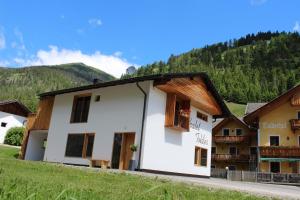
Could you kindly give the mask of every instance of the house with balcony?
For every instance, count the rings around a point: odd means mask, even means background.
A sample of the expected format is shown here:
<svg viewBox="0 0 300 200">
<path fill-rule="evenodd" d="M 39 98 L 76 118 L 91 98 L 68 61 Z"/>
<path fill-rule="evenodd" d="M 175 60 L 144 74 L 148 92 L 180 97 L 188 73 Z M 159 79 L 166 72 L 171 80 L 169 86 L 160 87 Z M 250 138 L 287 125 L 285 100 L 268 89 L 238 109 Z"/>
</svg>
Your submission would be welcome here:
<svg viewBox="0 0 300 200">
<path fill-rule="evenodd" d="M 181 74 L 161 74 L 117 80 L 79 87 L 44 93 L 40 95 L 40 102 L 36 113 L 29 116 L 25 136 L 23 141 L 21 157 L 26 160 L 42 160 L 48 162 L 62 163 L 76 165 L 90 165 L 98 167 L 107 167 L 117 169 L 132 169 L 149 172 L 174 174 L 192 176 L 210 176 L 212 132 L 212 123 L 215 118 L 230 116 L 230 112 L 214 87 L 208 76 L 204 73 L 183 73 Z"/>
<path fill-rule="evenodd" d="M 257 164 L 257 145 L 256 130 L 252 130 L 244 123 L 242 119 L 232 115 L 231 117 L 216 120 L 213 124 L 212 151 L 212 168 L 216 168 L 225 169 L 227 166 L 229 170 L 248 170 L 252 171 L 256 170 Z"/>
<path fill-rule="evenodd" d="M 245 122 L 252 127 L 257 129 L 258 141 L 258 167 L 260 172 L 287 173 L 300 173 L 300 85 L 298 85 L 268 103 L 249 113 L 244 118 Z"/>
</svg>

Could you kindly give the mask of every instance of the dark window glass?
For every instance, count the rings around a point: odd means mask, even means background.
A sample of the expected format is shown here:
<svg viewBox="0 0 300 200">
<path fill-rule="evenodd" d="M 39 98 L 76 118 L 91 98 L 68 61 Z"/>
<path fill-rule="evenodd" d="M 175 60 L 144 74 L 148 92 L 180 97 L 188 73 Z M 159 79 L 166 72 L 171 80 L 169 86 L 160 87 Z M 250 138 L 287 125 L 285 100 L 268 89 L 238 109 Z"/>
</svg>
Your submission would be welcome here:
<svg viewBox="0 0 300 200">
<path fill-rule="evenodd" d="M 72 111 L 71 122 L 74 123 L 87 122 L 89 110 L 91 96 L 87 96 L 79 97 L 75 96 L 74 99 Z"/>
<path fill-rule="evenodd" d="M 180 103 L 177 101 L 176 100 L 175 109 L 174 124 L 175 126 L 179 126 L 179 121 L 180 107 Z"/>
<path fill-rule="evenodd" d="M 250 154 L 252 155 L 256 155 L 257 153 L 257 148 L 255 147 L 250 147 Z"/>
<path fill-rule="evenodd" d="M 231 171 L 235 171 L 236 170 L 236 166 L 230 165 L 232 166 L 228 166 L 228 169 Z"/>
<path fill-rule="evenodd" d="M 65 156 L 72 157 L 82 157 L 82 154 L 84 142 L 84 134 L 69 134 L 68 136 L 66 150 Z"/>
<path fill-rule="evenodd" d="M 216 154 L 216 147 L 212 147 L 211 152 L 212 154 Z"/>
<path fill-rule="evenodd" d="M 273 173 L 280 173 L 280 162 L 271 162 L 270 165 L 270 171 Z"/>
<path fill-rule="evenodd" d="M 198 118 L 204 121 L 208 121 L 208 116 L 200 112 L 197 112 L 197 118 Z"/>
<path fill-rule="evenodd" d="M 6 127 L 7 125 L 7 123 L 3 122 L 1 123 L 1 127 Z"/>
<path fill-rule="evenodd" d="M 212 167 L 213 169 L 217 167 L 215 165 L 211 165 L 211 169 Z"/>
<path fill-rule="evenodd" d="M 236 134 L 237 136 L 241 136 L 243 133 L 242 129 L 236 129 Z"/>
<path fill-rule="evenodd" d="M 94 135 L 88 134 L 90 135 L 85 136 L 87 137 L 87 140 L 86 145 L 87 143 L 86 152 L 86 157 L 91 157 L 92 155 L 94 140 Z"/>
<path fill-rule="evenodd" d="M 223 128 L 223 136 L 229 136 L 229 129 L 225 128 L 224 130 Z"/>
<path fill-rule="evenodd" d="M 270 146 L 279 146 L 279 136 L 270 136 Z"/>
<path fill-rule="evenodd" d="M 229 151 L 230 155 L 236 155 L 237 154 L 237 150 L 236 147 L 230 147 Z"/>
<path fill-rule="evenodd" d="M 115 134 L 114 138 L 113 151 L 112 162 L 111 164 L 113 169 L 118 169 L 119 167 L 120 155 L 121 151 L 122 139 L 122 134 Z"/>
<path fill-rule="evenodd" d="M 298 116 L 298 119 L 300 119 L 300 111 L 298 111 L 298 115 L 297 113 Z"/>
<path fill-rule="evenodd" d="M 298 143 L 300 147 L 300 136 L 298 136 Z"/>
<path fill-rule="evenodd" d="M 207 166 L 207 149 L 201 149 L 201 166 Z"/>
</svg>

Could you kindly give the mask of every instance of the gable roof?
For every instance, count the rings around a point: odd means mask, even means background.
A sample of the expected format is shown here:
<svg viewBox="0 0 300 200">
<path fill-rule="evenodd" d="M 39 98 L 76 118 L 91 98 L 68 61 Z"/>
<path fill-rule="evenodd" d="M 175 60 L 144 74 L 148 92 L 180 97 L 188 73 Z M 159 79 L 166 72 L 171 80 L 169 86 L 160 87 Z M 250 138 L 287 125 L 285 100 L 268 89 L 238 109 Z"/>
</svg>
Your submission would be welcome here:
<svg viewBox="0 0 300 200">
<path fill-rule="evenodd" d="M 231 117 L 224 118 L 221 120 L 217 120 L 214 122 L 212 132 L 214 133 L 219 130 L 228 123 L 232 121 L 235 121 L 245 128 L 248 129 L 249 129 L 248 125 L 244 122 L 242 118 L 239 118 L 233 115 L 229 116 Z"/>
<path fill-rule="evenodd" d="M 277 97 L 268 103 L 267 103 L 254 111 L 248 114 L 244 117 L 244 121 L 248 124 L 250 124 L 255 121 L 257 121 L 258 117 L 265 113 L 270 112 L 275 107 L 277 107 L 281 105 L 293 97 L 294 94 L 298 92 L 300 93 L 300 85 L 298 85 L 293 88 L 289 90 L 281 95 Z"/>
<path fill-rule="evenodd" d="M 27 107 L 20 102 L 16 100 L 3 100 L 5 101 L 0 101 L 0 111 L 8 113 L 25 117 L 27 117 L 31 112 Z"/>
<path fill-rule="evenodd" d="M 265 105 L 267 103 L 247 103 L 245 111 L 245 115 L 246 115 L 252 112 Z"/>
<path fill-rule="evenodd" d="M 212 95 L 215 99 L 217 103 L 220 107 L 222 112 L 222 114 L 214 117 L 230 116 L 230 112 L 223 100 L 215 88 L 213 84 L 206 73 L 202 72 L 198 72 L 200 73 L 175 73 L 159 74 L 137 77 L 135 77 L 126 79 L 122 79 L 105 82 L 97 83 L 95 84 L 78 87 L 60 90 L 44 93 L 39 95 L 40 97 L 41 98 L 49 96 L 53 96 L 61 94 L 87 90 L 100 88 L 114 86 L 140 82 L 152 80 L 154 81 L 158 81 L 165 82 L 170 80 L 174 78 L 186 78 L 201 77 L 207 87 L 207 89 Z"/>
</svg>

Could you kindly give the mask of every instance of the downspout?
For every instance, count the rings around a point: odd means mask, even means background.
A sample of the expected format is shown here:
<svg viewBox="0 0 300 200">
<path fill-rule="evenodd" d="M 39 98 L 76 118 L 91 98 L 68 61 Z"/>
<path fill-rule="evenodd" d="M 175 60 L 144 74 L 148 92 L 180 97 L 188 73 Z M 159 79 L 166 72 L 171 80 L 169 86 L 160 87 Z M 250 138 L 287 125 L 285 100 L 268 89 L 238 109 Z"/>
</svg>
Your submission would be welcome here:
<svg viewBox="0 0 300 200">
<path fill-rule="evenodd" d="M 147 95 L 146 93 L 139 84 L 139 82 L 136 82 L 137 87 L 138 87 L 143 94 L 144 96 L 143 108 L 142 123 L 141 132 L 140 139 L 140 143 L 139 152 L 138 161 L 137 170 L 140 170 L 141 160 L 142 149 L 143 143 L 143 139 L 144 127 L 145 115 L 146 103 L 147 99 Z"/>
</svg>

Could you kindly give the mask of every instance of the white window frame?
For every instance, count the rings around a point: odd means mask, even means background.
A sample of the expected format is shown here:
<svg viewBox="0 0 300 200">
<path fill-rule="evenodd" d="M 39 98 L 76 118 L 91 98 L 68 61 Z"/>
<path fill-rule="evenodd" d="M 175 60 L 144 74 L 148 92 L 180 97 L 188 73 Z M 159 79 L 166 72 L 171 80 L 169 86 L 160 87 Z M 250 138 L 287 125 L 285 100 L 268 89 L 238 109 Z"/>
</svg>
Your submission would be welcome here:
<svg viewBox="0 0 300 200">
<path fill-rule="evenodd" d="M 222 136 L 226 136 L 224 134 L 224 130 L 227 129 L 228 129 L 229 133 L 228 137 L 229 135 L 230 137 L 230 128 L 223 128 L 222 131 Z"/>
<path fill-rule="evenodd" d="M 277 161 L 279 164 L 279 173 L 281 173 L 281 162 L 279 162 Z M 271 172 L 271 162 L 269 162 L 269 172 L 272 173 L 274 172 Z M 275 162 L 276 162 L 276 161 L 275 161 Z"/>
<path fill-rule="evenodd" d="M 280 139 L 280 135 L 269 135 L 269 146 L 271 146 L 270 139 L 272 137 L 278 137 L 279 139 L 279 145 L 278 146 L 282 145 L 281 144 Z"/>
<path fill-rule="evenodd" d="M 237 133 L 237 129 L 240 129 L 242 132 L 241 136 L 244 135 L 244 132 L 242 128 L 235 128 L 235 135 L 238 136 Z"/>
</svg>

